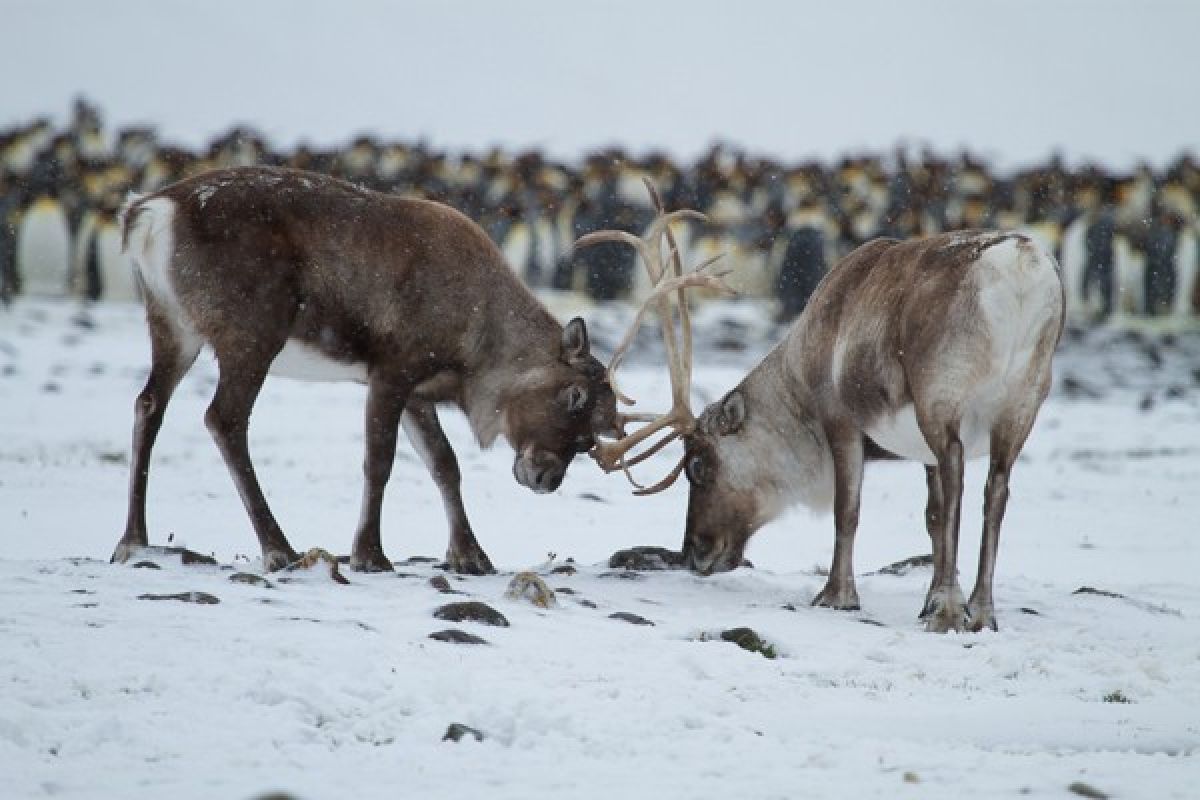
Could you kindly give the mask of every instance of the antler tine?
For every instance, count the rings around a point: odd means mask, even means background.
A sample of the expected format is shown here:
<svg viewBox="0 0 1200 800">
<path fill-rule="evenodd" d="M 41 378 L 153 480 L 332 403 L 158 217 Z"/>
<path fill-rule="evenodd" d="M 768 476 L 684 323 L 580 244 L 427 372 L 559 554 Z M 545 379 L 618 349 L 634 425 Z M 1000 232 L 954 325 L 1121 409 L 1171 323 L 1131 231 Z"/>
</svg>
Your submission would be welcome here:
<svg viewBox="0 0 1200 800">
<path fill-rule="evenodd" d="M 679 460 L 679 461 L 669 474 L 661 480 L 653 485 L 648 487 L 642 487 L 636 483 L 637 487 L 633 493 L 637 496 L 645 496 L 663 491 L 675 483 L 685 466 L 686 462 L 686 455 Z"/>
<path fill-rule="evenodd" d="M 684 272 L 679 246 L 670 227 L 673 222 L 689 219 L 708 220 L 704 214 L 688 209 L 666 213 L 660 194 L 649 179 L 643 179 L 657 215 L 642 237 L 619 231 L 600 231 L 581 237 L 576 243 L 576 248 L 602 242 L 621 242 L 634 246 L 644 263 L 653 287 L 635 316 L 633 323 L 614 352 L 608 370 L 609 384 L 623 403 L 632 404 L 632 400 L 617 390 L 615 375 L 647 314 L 652 311 L 659 317 L 672 391 L 671 409 L 661 416 L 619 415 L 617 427 L 620 437 L 617 441 L 597 443 L 591 454 L 604 471 L 622 470 L 640 495 L 662 491 L 677 479 L 683 468 L 682 460 L 667 477 L 648 488 L 637 482 L 629 470 L 658 453 L 674 440 L 690 432 L 696 423 L 690 407 L 692 343 L 690 314 L 685 293 L 688 288 L 705 287 L 721 293 L 734 293 L 722 279 L 728 272 L 713 272 L 709 269 L 719 257 L 707 259 L 694 270 Z M 668 426 L 673 430 L 640 454 L 627 458 L 629 452 Z M 677 336 L 671 295 L 678 301 L 682 343 Z M 629 420 L 649 423 L 627 435 L 624 425 Z M 663 261 L 663 239 L 667 243 L 669 263 Z"/>
<path fill-rule="evenodd" d="M 629 244 L 637 250 L 649 272 L 652 282 L 657 282 L 660 276 L 655 274 L 654 266 L 661 274 L 661 268 L 658 264 L 660 256 L 654 254 L 647 240 L 624 231 L 614 230 L 604 230 L 587 234 L 579 238 L 574 245 L 575 249 L 607 242 L 613 242 Z"/>
</svg>

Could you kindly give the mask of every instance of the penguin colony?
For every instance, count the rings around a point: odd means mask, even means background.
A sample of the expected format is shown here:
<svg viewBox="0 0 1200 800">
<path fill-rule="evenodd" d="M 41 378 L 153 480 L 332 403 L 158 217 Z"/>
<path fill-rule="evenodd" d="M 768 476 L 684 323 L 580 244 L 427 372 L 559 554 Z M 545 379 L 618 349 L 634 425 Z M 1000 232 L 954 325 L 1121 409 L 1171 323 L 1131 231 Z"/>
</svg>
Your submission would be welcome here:
<svg viewBox="0 0 1200 800">
<path fill-rule="evenodd" d="M 614 148 L 590 154 L 577 164 L 558 163 L 537 152 L 446 153 L 428 146 L 360 136 L 341 148 L 277 150 L 253 130 L 236 127 L 196 152 L 163 144 L 149 128 L 105 129 L 98 109 L 79 99 L 63 129 L 44 119 L 0 132 L 0 299 L 6 303 L 18 295 L 127 302 L 138 296 L 129 265 L 121 251 L 117 212 L 128 191 L 152 192 L 174 181 L 213 168 L 259 164 L 285 165 L 331 174 L 371 188 L 443 201 L 481 223 L 504 251 L 515 272 L 532 287 L 578 292 L 598 301 L 639 298 L 647 290 L 628 250 L 612 245 L 573 252 L 571 245 L 580 235 L 606 228 L 641 233 L 653 216 L 640 181 L 647 176 L 660 188 L 668 208 L 693 207 L 706 213 L 709 221 L 679 226 L 681 245 L 693 262 L 723 251 L 734 273 L 729 282 L 744 295 L 771 301 L 781 322 L 796 317 L 828 268 L 851 249 L 874 237 L 910 238 L 963 229 L 1005 229 L 1028 233 L 1058 258 L 1064 272 L 1072 321 L 1081 325 L 1112 318 L 1195 319 L 1200 309 L 1200 165 L 1186 154 L 1160 172 L 1145 166 L 1119 173 L 1094 164 L 1071 169 L 1058 159 L 1011 174 L 999 174 L 968 153 L 949 158 L 928 151 L 846 157 L 834 163 L 784 163 L 718 145 L 691 164 L 681 164 L 660 153 L 636 155 Z"/>
</svg>

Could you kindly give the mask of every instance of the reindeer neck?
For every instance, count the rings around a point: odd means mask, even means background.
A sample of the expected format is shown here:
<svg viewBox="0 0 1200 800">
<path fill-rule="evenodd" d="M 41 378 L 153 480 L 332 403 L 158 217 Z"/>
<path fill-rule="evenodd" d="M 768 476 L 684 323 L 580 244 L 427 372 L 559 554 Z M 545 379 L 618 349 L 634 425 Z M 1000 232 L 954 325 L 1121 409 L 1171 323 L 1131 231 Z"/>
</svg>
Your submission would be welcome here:
<svg viewBox="0 0 1200 800">
<path fill-rule="evenodd" d="M 776 500 L 768 516 L 773 518 L 790 506 L 800 503 L 815 509 L 827 509 L 832 503 L 832 462 L 827 440 L 816 411 L 815 398 L 787 365 L 786 340 L 775 347 L 745 378 L 739 388 L 743 393 L 747 411 L 747 426 L 754 426 L 754 438 L 764 443 L 772 442 L 775 446 L 758 448 L 760 453 L 768 453 L 775 463 L 765 465 L 759 479 L 774 489 Z"/>
<path fill-rule="evenodd" d="M 519 285 L 512 287 L 500 285 L 491 300 L 481 306 L 470 330 L 463 358 L 461 405 L 480 444 L 488 447 L 504 432 L 506 403 L 524 386 L 533 385 L 540 373 L 556 364 L 561 354 L 562 327 L 528 290 Z"/>
</svg>

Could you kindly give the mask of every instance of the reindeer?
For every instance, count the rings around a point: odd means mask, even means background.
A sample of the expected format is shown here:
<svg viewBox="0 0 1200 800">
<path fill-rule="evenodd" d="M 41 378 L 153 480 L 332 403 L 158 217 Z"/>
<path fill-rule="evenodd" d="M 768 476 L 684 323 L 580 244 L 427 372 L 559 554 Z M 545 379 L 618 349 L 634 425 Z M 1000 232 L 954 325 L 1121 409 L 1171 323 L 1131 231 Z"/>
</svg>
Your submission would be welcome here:
<svg viewBox="0 0 1200 800">
<path fill-rule="evenodd" d="M 997 629 L 992 587 L 999 532 L 1008 497 L 1009 474 L 1051 385 L 1051 360 L 1064 324 L 1064 292 L 1059 268 L 1051 256 L 1021 234 L 968 231 L 909 241 L 878 239 L 845 256 L 825 277 L 783 341 L 733 389 L 695 418 L 689 407 L 690 351 L 667 348 L 673 399 L 671 410 L 618 442 L 598 444 L 592 455 L 605 471 L 626 470 L 678 438 L 684 439 L 684 457 L 665 479 L 636 493 L 661 492 L 685 471 L 690 485 L 683 556 L 690 569 L 704 575 L 739 567 L 748 538 L 795 502 L 835 512 L 835 547 L 830 577 L 812 604 L 837 609 L 859 609 L 852 563 L 865 461 L 881 458 L 911 459 L 925 464 L 928 494 L 925 519 L 933 550 L 933 576 L 921 615 L 930 631 Z M 990 459 L 978 577 L 969 602 L 964 602 L 956 568 L 964 460 L 987 453 Z M 638 247 L 653 281 L 666 274 L 659 260 L 664 235 L 678 274 L 679 255 L 667 230 L 640 242 L 612 230 L 590 235 L 580 242 L 626 241 Z M 667 435 L 639 456 L 629 457 L 630 450 L 666 428 Z M 664 337 L 674 337 L 672 316 L 663 312 Z M 683 335 L 688 337 L 686 303 L 679 297 Z M 620 360 L 616 355 L 609 366 L 612 387 Z"/>
<path fill-rule="evenodd" d="M 220 375 L 205 421 L 225 461 L 257 534 L 265 570 L 280 569 L 298 557 L 268 507 L 249 455 L 246 432 L 253 404 L 269 372 L 319 380 L 353 380 L 366 384 L 365 489 L 349 564 L 359 571 L 391 570 L 380 540 L 381 505 L 401 423 L 439 488 L 449 521 L 448 566 L 458 572 L 484 574 L 495 570 L 473 533 L 460 496 L 460 469 L 437 416 L 436 403 L 452 403 L 464 411 L 478 442 L 486 448 L 502 435 L 516 452 L 512 470 L 517 482 L 540 494 L 557 489 L 573 456 L 591 449 L 597 435 L 615 432 L 615 401 L 602 365 L 591 355 L 587 327 L 576 317 L 563 328 L 518 280 L 482 229 L 447 205 L 368 191 L 329 177 L 294 170 L 252 167 L 207 172 L 127 203 L 122 224 L 124 248 L 132 256 L 146 311 L 153 355 L 149 377 L 136 402 L 127 524 L 112 559 L 122 563 L 147 542 L 145 503 L 151 451 L 171 395 L 205 343 L 214 351 Z"/>
</svg>

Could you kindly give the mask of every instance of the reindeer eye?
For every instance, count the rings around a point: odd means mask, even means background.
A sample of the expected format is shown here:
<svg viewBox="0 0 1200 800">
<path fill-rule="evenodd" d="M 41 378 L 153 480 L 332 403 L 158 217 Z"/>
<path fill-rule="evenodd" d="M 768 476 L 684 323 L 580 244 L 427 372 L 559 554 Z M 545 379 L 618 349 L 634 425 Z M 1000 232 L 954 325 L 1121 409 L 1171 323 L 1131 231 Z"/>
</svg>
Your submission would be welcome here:
<svg viewBox="0 0 1200 800">
<path fill-rule="evenodd" d="M 691 483 L 699 485 L 706 483 L 709 477 L 707 466 L 705 461 L 701 455 L 697 454 L 689 456 L 685 465 L 685 471 L 688 478 Z"/>
<path fill-rule="evenodd" d="M 587 403 L 588 397 L 587 390 L 583 387 L 573 385 L 565 388 L 562 393 L 561 398 L 563 403 L 566 407 L 568 413 L 577 413 L 583 410 Z"/>
</svg>

